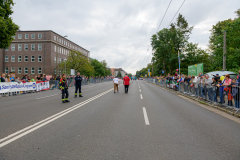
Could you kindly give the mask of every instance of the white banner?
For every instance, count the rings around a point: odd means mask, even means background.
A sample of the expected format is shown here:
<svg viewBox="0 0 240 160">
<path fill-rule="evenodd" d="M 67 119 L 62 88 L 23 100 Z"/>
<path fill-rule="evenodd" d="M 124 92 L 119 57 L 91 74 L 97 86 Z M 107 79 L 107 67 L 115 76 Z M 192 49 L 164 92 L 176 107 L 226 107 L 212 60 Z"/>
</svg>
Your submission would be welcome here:
<svg viewBox="0 0 240 160">
<path fill-rule="evenodd" d="M 48 90 L 50 88 L 49 85 L 49 81 L 43 82 L 44 81 L 40 82 L 37 82 L 36 87 L 36 91 Z"/>
<path fill-rule="evenodd" d="M 36 90 L 36 82 L 28 82 L 24 83 L 10 82 L 1 82 L 0 85 L 0 93 L 6 93 L 10 92 L 25 91 Z"/>
</svg>

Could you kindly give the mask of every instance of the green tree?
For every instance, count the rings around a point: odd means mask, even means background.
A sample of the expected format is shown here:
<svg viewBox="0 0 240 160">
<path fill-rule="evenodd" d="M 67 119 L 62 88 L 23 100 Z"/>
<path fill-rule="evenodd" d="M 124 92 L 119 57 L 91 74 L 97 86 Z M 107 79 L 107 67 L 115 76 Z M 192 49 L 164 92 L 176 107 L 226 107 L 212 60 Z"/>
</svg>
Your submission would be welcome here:
<svg viewBox="0 0 240 160">
<path fill-rule="evenodd" d="M 10 46 L 11 43 L 13 39 L 12 36 L 14 36 L 17 31 L 20 28 L 14 22 L 13 24 L 12 18 L 9 16 L 13 13 L 11 5 L 12 7 L 14 4 L 12 0 L 1 0 L 0 3 L 0 48 L 4 49 Z"/>
<path fill-rule="evenodd" d="M 132 74 L 130 73 L 129 72 L 128 77 L 132 77 Z"/>
<path fill-rule="evenodd" d="M 102 63 L 95 59 L 94 58 L 91 62 L 91 64 L 94 68 L 94 75 L 97 76 L 104 76 L 105 74 L 105 72 L 104 67 Z"/>
<path fill-rule="evenodd" d="M 104 59 L 101 63 L 103 64 L 104 74 L 104 76 L 110 75 L 111 74 L 111 70 L 107 65 L 106 59 L 105 61 Z"/>
<path fill-rule="evenodd" d="M 81 75 L 90 76 L 92 76 L 94 73 L 94 69 L 92 65 L 90 63 L 87 57 L 85 56 L 80 52 L 76 51 L 72 51 L 68 57 L 66 63 L 67 74 L 69 74 L 71 68 L 76 70 L 76 72 L 81 72 Z M 59 64 L 58 68 L 61 70 L 65 70 L 65 62 L 63 62 Z"/>
<path fill-rule="evenodd" d="M 117 77 L 122 78 L 121 72 L 119 70 L 117 76 Z"/>
<path fill-rule="evenodd" d="M 239 33 L 240 27 L 240 17 L 235 19 L 234 20 L 230 19 L 218 22 L 217 24 L 212 27 L 211 34 L 209 43 L 209 48 L 211 49 L 213 56 L 213 69 L 216 70 L 222 70 L 223 64 L 223 33 L 225 30 L 227 35 L 226 40 L 226 66 L 227 70 L 234 71 L 236 72 L 240 67 L 240 60 L 239 62 L 240 56 L 240 46 L 239 48 L 240 40 L 240 31 Z"/>
</svg>

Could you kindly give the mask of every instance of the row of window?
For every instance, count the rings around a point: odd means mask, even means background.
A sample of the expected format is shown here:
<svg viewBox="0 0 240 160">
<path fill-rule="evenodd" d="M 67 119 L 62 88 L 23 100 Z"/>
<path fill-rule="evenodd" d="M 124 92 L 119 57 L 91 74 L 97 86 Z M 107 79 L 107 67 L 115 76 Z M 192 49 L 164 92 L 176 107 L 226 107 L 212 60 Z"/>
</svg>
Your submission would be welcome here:
<svg viewBox="0 0 240 160">
<path fill-rule="evenodd" d="M 56 36 L 54 36 L 54 40 L 60 43 L 73 49 L 82 53 L 86 54 L 86 51 L 77 46 L 72 45 L 72 44 L 67 41 L 65 41 L 65 40 L 60 38 Z"/>
<path fill-rule="evenodd" d="M 54 57 L 54 63 L 60 63 L 64 61 L 64 59 L 60 58 Z"/>
<path fill-rule="evenodd" d="M 24 62 L 28 62 L 29 57 L 27 56 L 29 55 L 25 55 L 24 58 Z M 18 62 L 22 62 L 22 56 L 20 55 L 18 55 Z M 15 57 L 13 54 L 11 57 L 11 62 L 15 62 Z M 35 62 L 35 57 L 33 54 L 31 57 L 31 62 Z M 40 54 L 38 57 L 38 62 L 42 62 L 42 57 Z M 9 62 L 9 57 L 7 56 L 5 56 L 5 62 Z"/>
<path fill-rule="evenodd" d="M 22 44 L 21 44 L 16 45 L 18 46 L 18 51 L 22 51 Z M 29 47 L 28 48 L 28 44 L 24 44 L 24 50 L 27 51 L 28 51 Z M 31 44 L 31 51 L 35 51 L 35 44 Z M 38 44 L 38 51 L 41 51 L 42 49 L 42 44 Z M 11 44 L 11 50 L 14 51 L 15 51 L 15 44 Z M 7 51 L 10 49 L 6 48 L 6 52 Z"/>
<path fill-rule="evenodd" d="M 18 39 L 22 39 L 23 35 L 22 34 L 18 34 Z M 29 34 L 24 34 L 25 39 L 29 39 Z M 31 39 L 35 39 L 35 34 L 31 34 Z M 42 39 L 42 34 L 38 34 L 38 39 Z M 13 36 L 13 39 L 15 39 L 15 36 Z"/>
<path fill-rule="evenodd" d="M 65 55 L 69 55 L 69 50 L 64 49 L 60 47 L 58 47 L 55 45 L 54 47 L 54 51 L 58 53 L 64 54 Z"/>
<path fill-rule="evenodd" d="M 24 72 L 22 73 L 27 74 L 29 73 L 29 71 L 28 67 L 24 67 Z M 37 73 L 40 74 L 42 73 L 42 68 L 40 67 L 38 67 Z M 18 67 L 18 74 L 21 74 L 23 69 L 21 68 L 23 67 Z M 31 74 L 35 74 L 35 68 L 33 67 L 31 67 Z M 7 67 L 5 67 L 5 73 L 9 73 L 9 68 Z M 14 72 L 15 74 L 15 67 L 9 67 L 11 68 L 11 72 Z"/>
</svg>

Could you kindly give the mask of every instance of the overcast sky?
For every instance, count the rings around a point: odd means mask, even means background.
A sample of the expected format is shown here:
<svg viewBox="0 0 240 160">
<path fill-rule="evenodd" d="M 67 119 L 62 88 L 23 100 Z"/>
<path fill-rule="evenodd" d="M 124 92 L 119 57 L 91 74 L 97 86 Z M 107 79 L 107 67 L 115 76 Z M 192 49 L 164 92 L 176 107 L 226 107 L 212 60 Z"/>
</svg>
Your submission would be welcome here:
<svg viewBox="0 0 240 160">
<path fill-rule="evenodd" d="M 156 33 L 157 29 L 170 1 L 171 0 L 87 0 L 14 0 L 15 4 L 13 8 L 14 12 L 12 16 L 15 23 L 19 25 L 21 30 L 52 30 L 63 36 L 68 34 L 68 39 L 80 45 L 84 48 L 90 51 L 91 57 L 101 61 L 106 60 L 110 68 L 122 68 L 126 71 L 134 74 L 139 70 L 151 62 L 151 54 L 150 40 L 151 36 Z M 219 21 L 236 17 L 235 11 L 240 8 L 240 0 L 186 0 L 180 11 L 190 24 L 194 26 L 193 32 L 190 39 L 191 42 L 198 43 L 201 48 L 206 49 L 208 43 L 211 27 Z M 166 28 L 184 0 L 173 0 L 160 28 Z"/>
</svg>

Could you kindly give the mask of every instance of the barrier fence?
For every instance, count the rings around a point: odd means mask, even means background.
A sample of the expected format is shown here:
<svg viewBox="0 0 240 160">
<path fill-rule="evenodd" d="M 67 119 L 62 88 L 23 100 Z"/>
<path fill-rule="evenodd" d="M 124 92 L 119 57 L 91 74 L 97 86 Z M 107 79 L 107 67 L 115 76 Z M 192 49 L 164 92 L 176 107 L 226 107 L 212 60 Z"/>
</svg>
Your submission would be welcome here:
<svg viewBox="0 0 240 160">
<path fill-rule="evenodd" d="M 60 89 L 59 82 L 59 80 L 49 80 L 51 81 L 46 81 L 28 82 L 24 83 L 20 82 L 21 83 L 15 82 L 0 82 L 0 96 L 12 96 L 25 94 L 30 93 L 34 93 L 36 92 L 49 90 Z M 88 80 L 83 79 L 82 81 L 82 85 L 96 84 L 99 83 L 110 81 L 112 81 L 112 78 L 99 78 L 97 79 L 86 79 Z M 69 87 L 75 87 L 75 79 L 67 79 L 67 83 Z"/>
<path fill-rule="evenodd" d="M 175 91 L 180 92 L 183 94 L 186 94 L 193 97 L 207 101 L 210 103 L 214 104 L 218 104 L 224 106 L 228 108 L 233 109 L 237 112 L 239 111 L 240 101 L 240 87 L 238 86 L 230 86 L 214 85 L 210 85 L 195 83 L 180 82 L 172 80 L 169 81 L 165 79 L 160 79 L 146 78 L 145 80 L 149 82 L 154 83 L 160 86 L 175 90 Z"/>
</svg>

